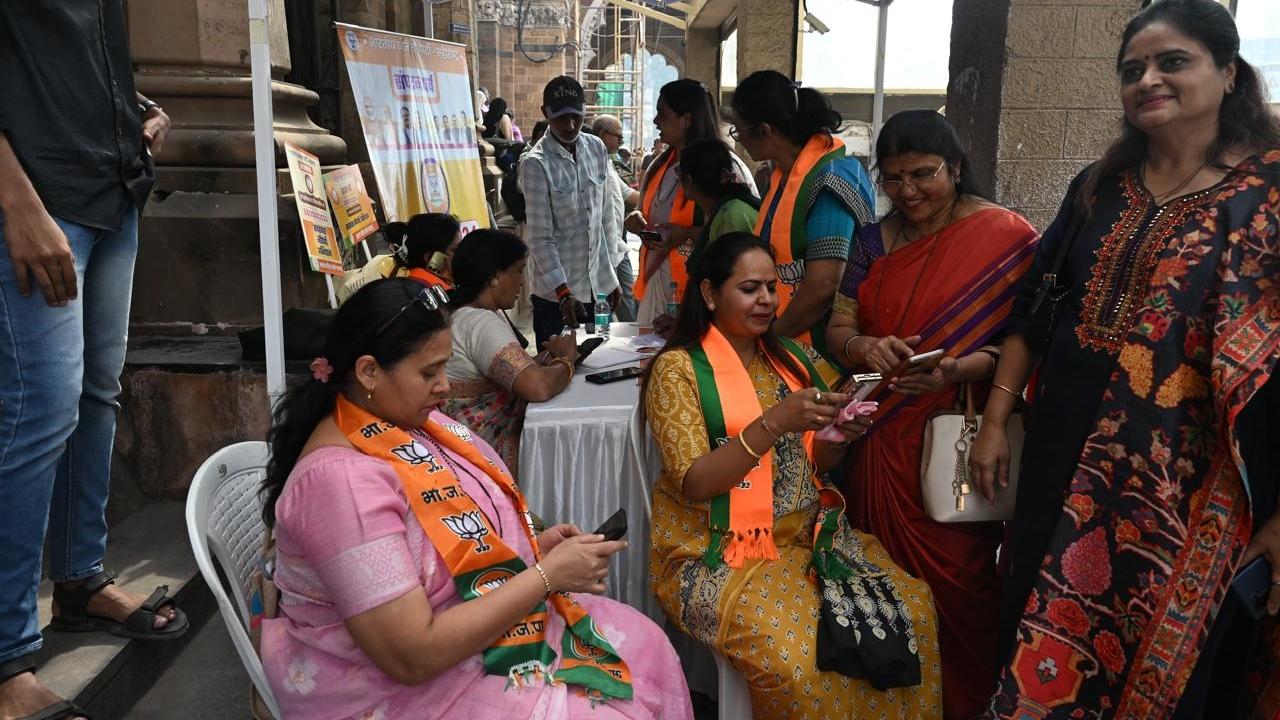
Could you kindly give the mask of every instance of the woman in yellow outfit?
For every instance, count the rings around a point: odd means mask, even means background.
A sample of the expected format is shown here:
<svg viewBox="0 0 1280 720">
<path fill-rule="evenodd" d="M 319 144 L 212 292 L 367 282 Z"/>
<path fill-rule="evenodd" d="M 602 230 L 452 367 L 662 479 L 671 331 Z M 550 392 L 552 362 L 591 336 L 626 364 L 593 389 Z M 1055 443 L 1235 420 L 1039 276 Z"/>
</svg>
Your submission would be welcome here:
<svg viewBox="0 0 1280 720">
<path fill-rule="evenodd" d="M 866 431 L 866 419 L 845 420 L 836 426 L 838 441 L 817 440 L 815 432 L 831 424 L 848 397 L 827 390 L 814 364 L 821 361 L 811 349 L 772 333 L 778 280 L 771 247 L 750 233 L 731 233 L 716 240 L 694 269 L 671 339 L 653 363 L 642 392 L 647 416 L 661 450 L 663 472 L 654 490 L 651 571 L 653 588 L 665 613 L 683 631 L 724 655 L 747 679 L 755 718 L 774 720 L 814 718 L 941 718 L 941 690 L 935 615 L 928 586 L 897 568 L 875 537 L 854 531 L 843 517 L 843 497 L 819 476 L 842 458 L 847 442 Z"/>
</svg>

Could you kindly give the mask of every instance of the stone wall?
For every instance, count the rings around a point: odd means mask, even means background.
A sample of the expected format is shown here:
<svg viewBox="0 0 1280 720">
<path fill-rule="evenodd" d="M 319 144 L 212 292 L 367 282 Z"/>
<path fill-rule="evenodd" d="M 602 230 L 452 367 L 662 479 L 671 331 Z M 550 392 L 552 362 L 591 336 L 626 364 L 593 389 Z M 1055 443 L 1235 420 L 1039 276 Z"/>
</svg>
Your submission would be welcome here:
<svg viewBox="0 0 1280 720">
<path fill-rule="evenodd" d="M 513 0 L 479 0 L 476 5 L 476 46 L 477 84 L 487 88 L 491 97 L 501 97 L 506 100 L 518 124 L 527 136 L 531 134 L 533 125 L 542 118 L 541 105 L 542 89 L 551 78 L 573 71 L 572 49 L 562 48 L 569 39 L 571 18 L 566 14 L 563 2 L 541 2 L 535 0 L 527 6 L 521 39 L 524 52 L 517 46 L 519 18 L 519 4 Z"/>
<path fill-rule="evenodd" d="M 1114 64 L 1121 32 L 1129 17 L 1141 7 L 1141 0 L 1010 0 L 1004 48 L 1006 53 L 998 119 L 998 140 L 995 190 L 998 201 L 1025 214 L 1036 227 L 1045 229 L 1058 209 L 1069 181 L 1083 168 L 1101 155 L 1117 130 L 1121 113 Z M 956 45 L 990 43 L 990 36 L 972 35 L 958 38 L 953 34 L 953 55 L 959 50 Z"/>
</svg>

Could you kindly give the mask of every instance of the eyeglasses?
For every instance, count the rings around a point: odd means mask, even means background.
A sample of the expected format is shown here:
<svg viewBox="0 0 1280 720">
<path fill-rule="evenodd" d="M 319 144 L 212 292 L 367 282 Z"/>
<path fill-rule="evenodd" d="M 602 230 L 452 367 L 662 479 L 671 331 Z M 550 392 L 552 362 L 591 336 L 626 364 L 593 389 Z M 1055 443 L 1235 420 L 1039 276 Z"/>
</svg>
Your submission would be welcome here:
<svg viewBox="0 0 1280 720">
<path fill-rule="evenodd" d="M 729 137 L 735 141 L 740 141 L 741 136 L 751 131 L 755 128 L 759 126 L 759 124 L 754 124 L 745 126 L 740 129 L 737 125 L 731 126 L 728 132 Z"/>
<path fill-rule="evenodd" d="M 437 310 L 448 305 L 449 299 L 447 293 L 441 286 L 423 286 L 413 299 L 404 304 L 390 319 L 379 326 L 372 337 L 376 338 L 388 329 L 411 307 L 416 303 L 420 303 L 429 310 Z"/>
<path fill-rule="evenodd" d="M 948 163 L 945 159 L 933 172 L 923 169 L 915 171 L 905 178 L 899 178 L 895 177 L 887 178 L 881 174 L 878 183 L 885 192 L 896 192 L 905 188 L 908 184 L 917 189 L 922 183 L 936 178 Z"/>
</svg>

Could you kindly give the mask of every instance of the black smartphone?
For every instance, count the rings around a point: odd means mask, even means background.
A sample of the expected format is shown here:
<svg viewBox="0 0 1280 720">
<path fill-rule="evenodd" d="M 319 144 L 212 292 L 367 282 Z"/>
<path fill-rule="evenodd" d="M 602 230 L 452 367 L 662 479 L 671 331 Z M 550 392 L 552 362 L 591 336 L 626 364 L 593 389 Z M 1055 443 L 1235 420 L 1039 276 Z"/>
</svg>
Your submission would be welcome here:
<svg viewBox="0 0 1280 720">
<path fill-rule="evenodd" d="M 1267 600 L 1272 587 L 1270 562 L 1264 557 L 1257 557 L 1238 572 L 1233 579 L 1230 586 L 1231 593 L 1237 597 L 1254 620 L 1262 619 L 1266 614 Z"/>
<path fill-rule="evenodd" d="M 575 365 L 581 365 L 584 360 L 600 345 L 605 341 L 602 337 L 593 337 L 587 339 L 578 346 L 578 356 Z"/>
<path fill-rule="evenodd" d="M 603 372 L 591 374 L 585 376 L 585 381 L 595 384 L 605 384 L 639 377 L 643 371 L 639 366 L 632 366 Z"/>
<path fill-rule="evenodd" d="M 617 540 L 622 538 L 627 532 L 627 518 L 625 508 L 620 508 L 595 530 L 593 534 L 603 535 L 605 540 Z"/>
<path fill-rule="evenodd" d="M 658 231 L 643 230 L 636 233 L 644 243 L 653 246 L 661 246 L 663 242 L 663 237 Z"/>
</svg>

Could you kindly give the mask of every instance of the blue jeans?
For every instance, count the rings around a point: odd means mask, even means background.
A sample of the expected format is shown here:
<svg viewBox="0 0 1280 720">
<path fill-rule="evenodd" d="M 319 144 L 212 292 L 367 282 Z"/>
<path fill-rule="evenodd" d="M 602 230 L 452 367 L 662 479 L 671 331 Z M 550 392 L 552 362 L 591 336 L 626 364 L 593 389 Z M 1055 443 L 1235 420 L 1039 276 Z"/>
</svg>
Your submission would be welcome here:
<svg viewBox="0 0 1280 720">
<path fill-rule="evenodd" d="M 54 218 L 73 251 L 79 296 L 64 307 L 50 307 L 33 281 L 31 297 L 23 298 L 18 292 L 0 215 L 0 662 L 33 653 L 42 643 L 38 622 L 37 595 L 46 535 L 50 554 L 50 578 L 58 583 L 89 577 L 102 569 L 107 530 L 105 514 L 123 365 L 125 356 L 133 271 L 137 248 L 137 211 L 130 209 L 119 232 L 103 231 Z"/>
</svg>

